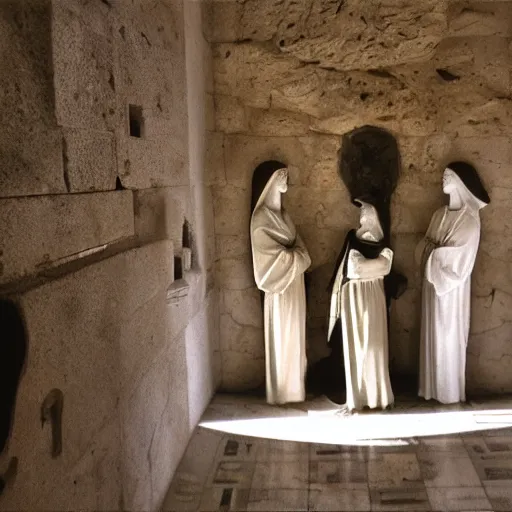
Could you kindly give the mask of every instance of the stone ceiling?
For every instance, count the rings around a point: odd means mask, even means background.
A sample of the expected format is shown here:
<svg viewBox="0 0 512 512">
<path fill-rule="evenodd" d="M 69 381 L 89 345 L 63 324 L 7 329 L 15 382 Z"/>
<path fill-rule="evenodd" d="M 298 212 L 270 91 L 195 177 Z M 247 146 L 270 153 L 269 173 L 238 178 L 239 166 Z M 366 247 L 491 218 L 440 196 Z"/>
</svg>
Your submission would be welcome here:
<svg viewBox="0 0 512 512">
<path fill-rule="evenodd" d="M 211 39 L 214 44 L 216 90 L 217 94 L 236 95 L 248 107 L 282 109 L 312 116 L 311 130 L 329 133 L 342 133 L 363 122 L 373 122 L 396 131 L 417 135 L 432 134 L 441 123 L 450 131 L 468 123 L 474 127 L 494 119 L 493 132 L 507 133 L 509 129 L 506 118 L 512 114 L 509 83 L 510 73 L 509 45 L 512 32 L 512 11 L 510 3 L 501 1 L 455 2 L 440 0 L 415 1 L 411 0 L 367 1 L 349 0 L 237 0 L 211 3 L 214 20 Z M 482 126 L 481 134 L 486 134 L 487 126 Z"/>
</svg>

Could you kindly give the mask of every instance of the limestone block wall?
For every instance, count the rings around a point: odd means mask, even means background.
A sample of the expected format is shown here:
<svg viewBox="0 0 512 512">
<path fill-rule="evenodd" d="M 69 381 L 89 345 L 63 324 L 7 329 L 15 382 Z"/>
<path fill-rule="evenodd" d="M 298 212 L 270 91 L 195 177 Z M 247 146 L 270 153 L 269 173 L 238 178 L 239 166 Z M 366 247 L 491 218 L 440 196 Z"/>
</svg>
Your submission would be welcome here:
<svg viewBox="0 0 512 512">
<path fill-rule="evenodd" d="M 191 434 L 220 380 L 218 301 L 214 277 L 214 247 L 212 181 L 205 163 L 209 133 L 213 131 L 213 74 L 210 47 L 205 39 L 201 3 L 185 0 L 147 0 L 130 2 L 111 0 L 17 0 L 0 4 L 1 41 L 0 108 L 4 129 L 0 135 L 0 297 L 15 303 L 24 321 L 28 348 L 18 390 L 7 447 L 0 455 L 0 475 L 14 456 L 18 461 L 16 474 L 0 495 L 0 510 L 158 510 Z M 54 388 L 63 393 L 61 453 L 52 458 L 52 422 L 41 423 L 41 404 Z M 6 325 L 1 325 L 3 346 L 14 342 Z"/>
<path fill-rule="evenodd" d="M 327 353 L 325 344 L 328 301 L 326 286 L 346 232 L 357 223 L 357 209 L 350 204 L 347 190 L 338 175 L 341 135 L 366 123 L 387 129 L 397 138 L 401 154 L 401 176 L 392 201 L 392 237 L 396 267 L 409 278 L 409 289 L 392 307 L 390 343 L 391 369 L 398 375 L 415 375 L 418 363 L 420 286 L 418 271 L 413 260 L 414 247 L 427 228 L 432 214 L 445 200 L 440 186 L 444 165 L 456 158 L 474 163 L 491 195 L 492 203 L 482 211 L 481 245 L 473 275 L 471 332 L 468 349 L 467 384 L 469 392 L 512 392 L 512 298 L 511 261 L 512 242 L 507 219 L 511 206 L 511 73 L 512 3 L 508 1 L 467 1 L 445 0 L 381 2 L 360 2 L 356 0 L 228 0 L 209 3 L 215 86 L 215 132 L 209 152 L 214 170 L 215 229 L 221 314 L 222 388 L 232 390 L 250 389 L 264 383 L 264 359 L 261 309 L 253 278 L 248 234 L 251 178 L 254 168 L 263 161 L 276 158 L 290 167 L 291 183 L 285 202 L 312 255 L 308 296 L 308 350 L 310 362 Z"/>
</svg>

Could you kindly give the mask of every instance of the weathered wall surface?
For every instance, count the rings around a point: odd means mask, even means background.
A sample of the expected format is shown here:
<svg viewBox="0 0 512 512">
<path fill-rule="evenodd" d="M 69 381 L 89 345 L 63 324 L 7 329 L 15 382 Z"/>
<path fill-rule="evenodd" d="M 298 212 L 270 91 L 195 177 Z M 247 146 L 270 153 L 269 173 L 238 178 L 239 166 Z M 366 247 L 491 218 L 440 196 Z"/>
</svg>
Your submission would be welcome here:
<svg viewBox="0 0 512 512">
<path fill-rule="evenodd" d="M 106 1 L 100 0 L 17 0 L 0 4 L 1 49 L 1 109 L 5 129 L 0 136 L 0 295 L 18 303 L 28 335 L 28 354 L 19 387 L 9 446 L 0 457 L 0 473 L 4 472 L 11 457 L 19 458 L 17 474 L 0 497 L 0 510 L 158 510 L 190 435 L 219 382 L 218 301 L 214 283 L 214 249 L 212 181 L 205 169 L 208 133 L 213 130 L 213 78 L 209 48 L 203 36 L 200 4 L 181 0 Z M 41 426 L 40 411 L 43 400 L 54 387 L 63 392 L 62 455 L 51 458 L 51 425 Z M 190 268 L 185 264 L 187 250 L 193 254 Z"/>
<path fill-rule="evenodd" d="M 230 0 L 211 2 L 215 92 L 215 143 L 210 153 L 215 177 L 214 196 L 217 270 L 221 291 L 222 388 L 242 390 L 260 385 L 264 379 L 262 322 L 258 294 L 254 286 L 248 235 L 251 174 L 258 163 L 268 159 L 282 160 L 291 167 L 291 184 L 285 202 L 312 255 L 308 305 L 309 361 L 325 353 L 325 336 L 328 301 L 326 286 L 346 232 L 357 224 L 357 209 L 350 204 L 347 191 L 337 174 L 341 136 L 355 127 L 370 124 L 386 128 L 398 138 L 402 162 L 401 176 L 392 201 L 392 235 L 396 267 L 409 277 L 409 290 L 392 306 L 390 348 L 392 371 L 414 375 L 418 365 L 420 281 L 413 259 L 414 247 L 427 228 L 432 212 L 444 202 L 441 186 L 443 166 L 453 159 L 465 159 L 475 164 L 493 200 L 482 212 L 482 233 L 480 250 L 473 275 L 472 321 L 468 353 L 467 384 L 470 391 L 512 391 L 512 284 L 511 273 L 512 239 L 506 214 L 512 207 L 510 146 L 512 103 L 511 95 L 512 3 L 507 1 L 453 1 L 449 0 L 370 2 L 351 0 Z"/>
</svg>

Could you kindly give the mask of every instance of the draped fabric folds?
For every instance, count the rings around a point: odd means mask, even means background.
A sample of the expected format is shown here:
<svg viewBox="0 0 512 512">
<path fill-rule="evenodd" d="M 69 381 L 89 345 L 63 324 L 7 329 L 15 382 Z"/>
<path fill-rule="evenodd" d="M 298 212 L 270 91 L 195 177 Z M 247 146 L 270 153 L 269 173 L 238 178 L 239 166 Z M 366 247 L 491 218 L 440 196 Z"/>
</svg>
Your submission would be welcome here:
<svg viewBox="0 0 512 512">
<path fill-rule="evenodd" d="M 265 292 L 264 305 L 264 322 L 266 365 L 266 380 L 267 402 L 273 404 L 304 401 L 305 396 L 306 348 L 306 307 L 304 273 L 311 263 L 308 252 L 293 223 L 286 211 L 275 211 L 260 203 L 254 211 L 251 221 L 251 238 L 255 281 L 259 289 Z"/>
<path fill-rule="evenodd" d="M 470 318 L 471 273 L 474 265 L 480 238 L 480 222 L 478 212 L 464 205 L 460 210 L 451 210 L 447 207 L 443 207 L 434 213 L 425 238 L 418 248 L 423 270 L 421 338 L 420 343 L 420 372 L 419 395 L 427 399 L 433 398 L 445 404 L 465 401 L 465 380 L 466 352 L 469 334 Z"/>
<path fill-rule="evenodd" d="M 384 278 L 390 271 L 394 253 L 388 248 L 384 248 L 380 243 L 358 240 L 354 230 L 348 236 L 344 255 L 338 268 L 332 292 L 329 331 L 330 338 L 336 319 L 341 317 L 343 350 L 345 365 L 346 393 L 346 405 L 349 410 L 361 409 L 365 406 L 372 408 L 380 407 L 384 408 L 393 403 L 394 398 L 390 383 L 388 363 L 388 337 L 386 297 L 384 287 Z"/>
</svg>

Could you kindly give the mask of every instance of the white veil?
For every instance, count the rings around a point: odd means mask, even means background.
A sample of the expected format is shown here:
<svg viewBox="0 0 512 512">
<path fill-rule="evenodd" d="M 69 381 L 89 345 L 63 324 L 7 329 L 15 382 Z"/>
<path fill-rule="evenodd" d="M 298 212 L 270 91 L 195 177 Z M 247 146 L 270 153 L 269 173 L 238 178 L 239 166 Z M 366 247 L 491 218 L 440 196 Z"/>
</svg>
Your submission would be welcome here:
<svg viewBox="0 0 512 512">
<path fill-rule="evenodd" d="M 456 181 L 458 185 L 458 192 L 462 202 L 464 206 L 465 206 L 469 209 L 470 213 L 479 218 L 479 211 L 488 204 L 478 198 L 467 188 L 465 184 L 455 171 L 454 171 L 448 167 L 453 174 L 453 176 Z"/>
<path fill-rule="evenodd" d="M 265 201 L 267 195 L 271 189 L 274 185 L 274 183 L 282 171 L 287 169 L 286 167 L 282 167 L 282 168 L 275 170 L 268 181 L 263 190 L 257 201 L 253 211 L 252 215 L 262 206 Z"/>
</svg>

